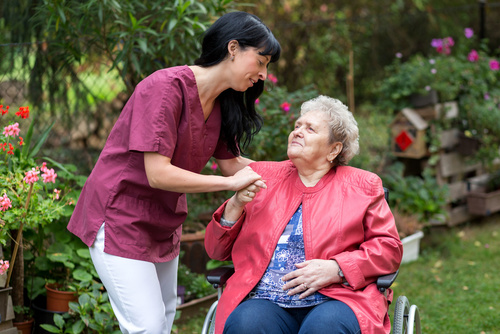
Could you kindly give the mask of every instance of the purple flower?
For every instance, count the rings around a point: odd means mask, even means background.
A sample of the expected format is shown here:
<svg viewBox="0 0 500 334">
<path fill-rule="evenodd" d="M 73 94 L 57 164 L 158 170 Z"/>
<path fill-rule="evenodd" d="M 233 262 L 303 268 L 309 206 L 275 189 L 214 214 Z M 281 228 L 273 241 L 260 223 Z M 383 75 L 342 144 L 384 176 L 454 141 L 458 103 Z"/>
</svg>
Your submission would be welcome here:
<svg viewBox="0 0 500 334">
<path fill-rule="evenodd" d="M 434 63 L 435 65 L 435 59 L 429 59 L 429 63 L 433 65 Z"/>
<path fill-rule="evenodd" d="M 432 74 L 436 74 L 437 72 L 438 71 L 434 68 L 432 68 L 431 71 Z"/>
<path fill-rule="evenodd" d="M 484 100 L 489 100 L 490 98 L 490 97 L 489 93 L 485 93 L 484 96 Z"/>
<path fill-rule="evenodd" d="M 443 43 L 442 39 L 432 39 L 431 44 L 431 46 L 435 48 L 442 47 Z"/>
<path fill-rule="evenodd" d="M 473 29 L 469 28 L 465 28 L 464 31 L 465 36 L 468 40 L 469 39 L 474 35 L 474 33 Z"/>
<path fill-rule="evenodd" d="M 403 54 L 402 56 L 402 53 L 398 52 L 398 54 L 397 52 L 395 56 L 397 57 L 395 58 L 402 58 Z"/>
<path fill-rule="evenodd" d="M 430 91 L 431 89 L 432 88 L 428 85 L 426 86 L 425 87 L 426 91 Z"/>
</svg>

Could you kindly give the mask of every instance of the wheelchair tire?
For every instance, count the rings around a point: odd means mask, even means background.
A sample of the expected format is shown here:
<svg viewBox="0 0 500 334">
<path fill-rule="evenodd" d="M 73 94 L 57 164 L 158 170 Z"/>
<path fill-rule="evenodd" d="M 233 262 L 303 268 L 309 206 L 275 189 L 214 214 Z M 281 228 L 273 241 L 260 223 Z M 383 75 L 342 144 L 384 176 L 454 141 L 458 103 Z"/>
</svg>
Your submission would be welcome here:
<svg viewBox="0 0 500 334">
<path fill-rule="evenodd" d="M 216 310 L 218 302 L 218 300 L 211 305 L 211 306 L 205 318 L 205 319 L 202 330 L 202 334 L 213 334 L 215 331 L 215 320 Z"/>
<path fill-rule="evenodd" d="M 393 327 L 393 334 L 404 334 L 408 332 L 408 316 L 410 309 L 410 304 L 406 296 L 399 296 L 396 302 L 394 314 Z M 410 325 L 413 326 L 413 324 Z"/>
</svg>

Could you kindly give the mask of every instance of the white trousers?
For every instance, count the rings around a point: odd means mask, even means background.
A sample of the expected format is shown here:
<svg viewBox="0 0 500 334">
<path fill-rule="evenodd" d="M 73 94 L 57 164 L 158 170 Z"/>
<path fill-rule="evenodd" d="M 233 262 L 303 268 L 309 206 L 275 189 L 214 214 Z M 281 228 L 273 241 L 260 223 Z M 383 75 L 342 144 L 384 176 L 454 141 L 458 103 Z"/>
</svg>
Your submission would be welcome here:
<svg viewBox="0 0 500 334">
<path fill-rule="evenodd" d="M 98 232 L 95 242 L 90 248 L 91 257 L 97 272 L 108 293 L 113 310 L 119 322 L 121 331 L 126 334 L 170 334 L 175 315 L 177 302 L 177 271 L 179 257 L 164 263 L 154 263 L 124 258 L 104 253 L 104 223 Z"/>
</svg>

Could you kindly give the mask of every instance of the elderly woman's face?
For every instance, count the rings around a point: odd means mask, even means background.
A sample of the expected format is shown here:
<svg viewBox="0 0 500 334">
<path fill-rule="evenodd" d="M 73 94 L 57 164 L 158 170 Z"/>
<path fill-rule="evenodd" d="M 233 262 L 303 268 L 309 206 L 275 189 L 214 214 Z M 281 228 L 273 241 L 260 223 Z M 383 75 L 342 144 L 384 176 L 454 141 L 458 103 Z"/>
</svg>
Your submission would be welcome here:
<svg viewBox="0 0 500 334">
<path fill-rule="evenodd" d="M 324 163 L 334 159 L 336 155 L 332 155 L 331 153 L 334 148 L 335 144 L 329 144 L 329 132 L 328 117 L 324 112 L 318 111 L 310 111 L 303 115 L 296 121 L 294 130 L 290 133 L 288 141 L 288 148 L 287 152 L 288 156 L 291 160 L 296 159 L 302 159 L 314 163 Z"/>
</svg>

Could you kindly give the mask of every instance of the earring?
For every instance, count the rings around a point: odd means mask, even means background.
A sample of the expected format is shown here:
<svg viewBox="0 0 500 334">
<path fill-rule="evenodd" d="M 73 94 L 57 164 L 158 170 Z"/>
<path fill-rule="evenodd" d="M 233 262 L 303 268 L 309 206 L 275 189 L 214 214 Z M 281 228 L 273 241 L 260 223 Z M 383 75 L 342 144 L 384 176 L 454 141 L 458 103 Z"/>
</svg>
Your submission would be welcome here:
<svg viewBox="0 0 500 334">
<path fill-rule="evenodd" d="M 234 61 L 234 55 L 231 56 L 231 61 Z"/>
<path fill-rule="evenodd" d="M 332 164 L 334 160 L 331 160 L 330 163 Z"/>
</svg>

